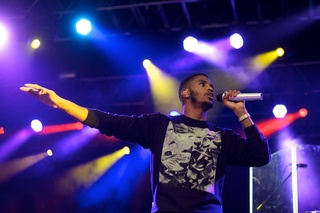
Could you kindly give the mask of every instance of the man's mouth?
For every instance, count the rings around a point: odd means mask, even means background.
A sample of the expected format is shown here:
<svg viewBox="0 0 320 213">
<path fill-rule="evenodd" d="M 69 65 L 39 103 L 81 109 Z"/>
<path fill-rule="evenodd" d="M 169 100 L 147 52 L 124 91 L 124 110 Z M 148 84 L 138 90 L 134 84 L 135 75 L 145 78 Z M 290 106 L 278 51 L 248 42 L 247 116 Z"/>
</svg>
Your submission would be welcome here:
<svg viewBox="0 0 320 213">
<path fill-rule="evenodd" d="M 206 95 L 208 96 L 210 100 L 213 100 L 214 98 L 214 94 L 212 93 L 207 93 Z"/>
</svg>

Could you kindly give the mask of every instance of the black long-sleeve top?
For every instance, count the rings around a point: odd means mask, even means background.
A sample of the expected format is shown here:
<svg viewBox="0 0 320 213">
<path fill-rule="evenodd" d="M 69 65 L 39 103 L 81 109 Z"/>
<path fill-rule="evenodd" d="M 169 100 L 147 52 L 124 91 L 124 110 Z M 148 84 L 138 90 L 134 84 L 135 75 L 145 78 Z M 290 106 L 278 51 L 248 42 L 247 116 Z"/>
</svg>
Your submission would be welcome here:
<svg viewBox="0 0 320 213">
<path fill-rule="evenodd" d="M 241 166 L 254 167 L 262 166 L 270 162 L 271 156 L 267 140 L 254 124 L 244 129 L 246 137 L 245 139 L 231 130 L 217 127 L 208 122 L 195 120 L 182 115 L 178 116 L 166 116 L 160 113 L 144 114 L 139 116 L 133 115 L 131 116 L 108 113 L 97 110 L 89 109 L 89 115 L 83 123 L 92 127 L 99 129 L 100 132 L 109 136 L 113 136 L 119 139 L 136 143 L 151 151 L 152 155 L 151 170 L 153 198 L 152 212 L 183 212 L 206 213 L 222 213 L 222 203 L 221 199 L 226 165 L 228 164 Z"/>
</svg>

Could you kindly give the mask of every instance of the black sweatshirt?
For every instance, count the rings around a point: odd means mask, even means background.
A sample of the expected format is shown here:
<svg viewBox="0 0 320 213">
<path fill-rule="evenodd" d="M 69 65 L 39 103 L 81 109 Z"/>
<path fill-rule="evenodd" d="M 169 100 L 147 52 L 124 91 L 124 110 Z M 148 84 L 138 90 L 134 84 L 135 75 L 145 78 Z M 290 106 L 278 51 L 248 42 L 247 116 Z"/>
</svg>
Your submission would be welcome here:
<svg viewBox="0 0 320 213">
<path fill-rule="evenodd" d="M 127 116 L 108 113 L 93 109 L 89 109 L 89 115 L 83 123 L 87 125 L 98 129 L 101 133 L 109 136 L 113 136 L 121 140 L 129 141 L 138 144 L 152 152 L 151 172 L 153 195 L 153 203 L 151 212 L 182 212 L 205 213 L 222 213 L 222 203 L 221 199 L 226 165 L 228 164 L 241 166 L 254 167 L 262 166 L 270 162 L 271 156 L 267 140 L 260 132 L 255 125 L 245 128 L 246 139 L 244 139 L 238 134 L 229 129 L 221 128 L 215 126 L 208 122 L 195 120 L 182 115 L 178 116 L 167 116 L 157 113 Z"/>
</svg>

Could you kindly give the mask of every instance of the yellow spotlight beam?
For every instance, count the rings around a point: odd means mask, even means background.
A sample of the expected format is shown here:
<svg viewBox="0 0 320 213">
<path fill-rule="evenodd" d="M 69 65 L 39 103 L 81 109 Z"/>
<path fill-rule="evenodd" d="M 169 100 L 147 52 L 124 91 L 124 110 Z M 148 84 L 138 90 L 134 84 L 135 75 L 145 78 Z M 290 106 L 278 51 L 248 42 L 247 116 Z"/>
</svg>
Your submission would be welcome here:
<svg viewBox="0 0 320 213">
<path fill-rule="evenodd" d="M 274 50 L 264 53 L 258 55 L 250 59 L 249 60 L 249 65 L 253 71 L 262 71 L 264 70 L 279 57 L 280 57 L 284 54 L 284 50 L 281 48 L 276 48 L 278 49 Z"/>
<path fill-rule="evenodd" d="M 45 152 L 38 154 L 21 158 L 5 162 L 1 163 L 0 166 L 0 184 L 6 181 L 20 172 L 24 170 L 33 165 L 39 161 L 43 159 L 47 156 L 47 153 Z"/>
<path fill-rule="evenodd" d="M 146 64 L 144 61 L 144 66 L 146 70 L 148 75 L 152 93 L 154 104 L 156 110 L 166 114 L 173 110 L 177 110 L 181 107 L 178 96 L 178 82 L 173 78 L 165 73 L 149 61 Z"/>
<path fill-rule="evenodd" d="M 56 189 L 63 193 L 67 195 L 72 194 L 79 188 L 83 188 L 87 189 L 95 182 L 111 167 L 121 158 L 129 152 L 127 147 L 123 147 L 123 148 L 113 153 L 99 158 L 82 165 L 73 168 L 59 178 L 56 183 Z"/>
</svg>

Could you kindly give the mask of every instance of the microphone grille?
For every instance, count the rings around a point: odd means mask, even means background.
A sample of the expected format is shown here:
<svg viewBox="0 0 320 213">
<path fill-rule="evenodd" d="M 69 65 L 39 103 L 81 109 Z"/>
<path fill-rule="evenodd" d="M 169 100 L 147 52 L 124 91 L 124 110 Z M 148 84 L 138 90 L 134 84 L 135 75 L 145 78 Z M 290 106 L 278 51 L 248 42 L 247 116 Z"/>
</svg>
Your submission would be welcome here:
<svg viewBox="0 0 320 213">
<path fill-rule="evenodd" d="M 219 94 L 216 96 L 216 100 L 219 102 L 223 102 L 222 98 L 223 94 Z"/>
</svg>

